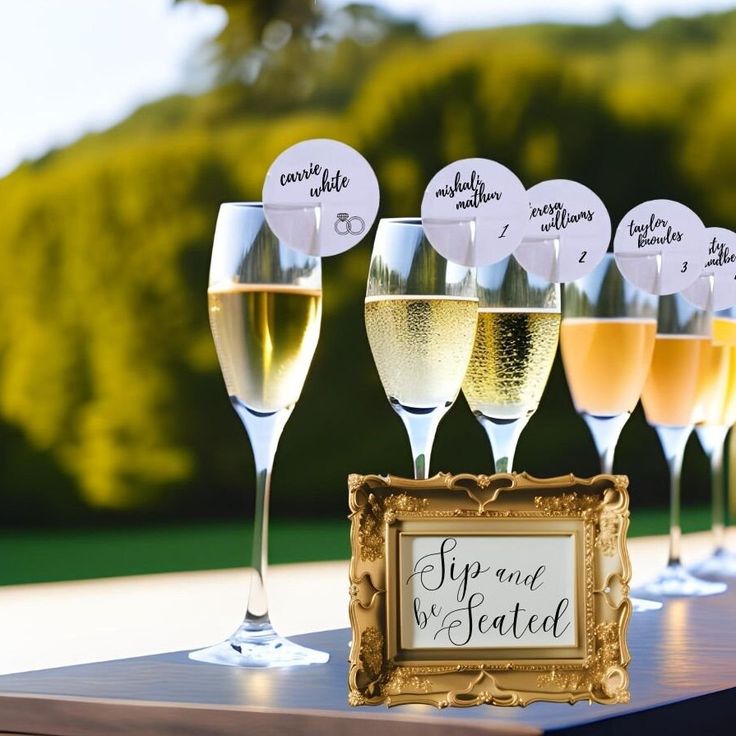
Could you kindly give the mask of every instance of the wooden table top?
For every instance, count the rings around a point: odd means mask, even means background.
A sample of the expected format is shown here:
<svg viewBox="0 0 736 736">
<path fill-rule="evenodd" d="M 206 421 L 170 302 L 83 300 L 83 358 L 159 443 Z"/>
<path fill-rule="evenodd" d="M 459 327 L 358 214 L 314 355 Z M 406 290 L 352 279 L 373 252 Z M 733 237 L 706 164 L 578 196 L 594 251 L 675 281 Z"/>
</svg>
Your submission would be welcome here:
<svg viewBox="0 0 736 736">
<path fill-rule="evenodd" d="M 668 600 L 661 611 L 635 614 L 630 628 L 631 672 L 631 703 L 620 706 L 533 704 L 523 709 L 486 706 L 438 711 L 428 706 L 371 707 L 351 708 L 347 703 L 347 664 L 349 629 L 336 630 L 294 637 L 305 644 L 330 651 L 331 659 L 326 665 L 265 670 L 245 670 L 191 661 L 181 652 L 1 676 L 0 681 L 0 734 L 41 734 L 45 736 L 104 736 L 115 733 L 158 736 L 208 734 L 301 734 L 327 736 L 334 734 L 374 734 L 379 727 L 382 735 L 513 734 L 633 734 L 660 730 L 668 736 L 681 733 L 733 733 L 736 716 L 736 583 L 726 594 L 700 599 Z M 53 646 L 53 617 L 47 631 L 40 631 L 35 646 Z"/>
</svg>

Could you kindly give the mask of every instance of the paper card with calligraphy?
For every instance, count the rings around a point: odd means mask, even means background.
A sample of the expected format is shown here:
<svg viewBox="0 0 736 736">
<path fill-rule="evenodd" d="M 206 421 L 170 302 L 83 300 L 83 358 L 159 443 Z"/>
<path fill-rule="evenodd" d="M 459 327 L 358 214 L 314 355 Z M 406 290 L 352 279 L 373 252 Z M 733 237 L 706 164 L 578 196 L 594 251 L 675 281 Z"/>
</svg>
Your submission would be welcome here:
<svg viewBox="0 0 736 736">
<path fill-rule="evenodd" d="M 717 227 L 705 228 L 706 237 L 708 244 L 708 259 L 698 279 L 689 287 L 683 291 L 684 298 L 695 306 L 708 311 L 718 311 L 728 309 L 736 305 L 736 233 L 728 229 Z"/>
<path fill-rule="evenodd" d="M 661 199 L 644 202 L 631 209 L 620 221 L 614 237 L 614 251 L 617 264 L 624 277 L 635 286 L 649 293 L 660 295 L 672 294 L 682 291 L 694 283 L 707 263 L 709 250 L 705 228 L 699 217 L 687 207 L 675 201 Z"/>
<path fill-rule="evenodd" d="M 540 480 L 523 473 L 486 476 L 440 474 L 428 480 L 410 480 L 389 476 L 349 476 L 352 540 L 350 618 L 354 636 L 350 655 L 349 702 L 353 705 L 424 703 L 437 706 L 524 705 L 534 701 L 621 703 L 628 700 L 626 632 L 631 609 L 629 596 L 630 566 L 626 545 L 629 514 L 626 476 L 601 475 L 586 480 L 571 476 Z"/>
<path fill-rule="evenodd" d="M 426 187 L 421 206 L 422 223 L 427 237 L 432 245 L 444 258 L 459 264 L 476 267 L 492 264 L 508 256 L 517 248 L 528 225 L 528 200 L 524 186 L 511 170 L 497 162 L 481 158 L 470 158 L 456 161 L 437 172 Z"/>
<path fill-rule="evenodd" d="M 325 257 L 342 253 L 360 243 L 372 226 L 378 211 L 380 194 L 378 180 L 368 161 L 356 150 L 344 143 L 330 139 L 312 139 L 299 142 L 283 151 L 270 166 L 264 181 L 262 196 L 265 217 L 274 233 L 286 244 L 310 255 Z"/>
<path fill-rule="evenodd" d="M 529 200 L 529 223 L 524 235 L 524 239 L 514 253 L 515 257 L 527 271 L 549 281 L 567 283 L 583 277 L 595 269 L 605 255 L 611 238 L 611 223 L 609 215 L 603 202 L 592 190 L 578 182 L 561 179 L 540 182 L 529 189 L 527 193 Z"/>
</svg>

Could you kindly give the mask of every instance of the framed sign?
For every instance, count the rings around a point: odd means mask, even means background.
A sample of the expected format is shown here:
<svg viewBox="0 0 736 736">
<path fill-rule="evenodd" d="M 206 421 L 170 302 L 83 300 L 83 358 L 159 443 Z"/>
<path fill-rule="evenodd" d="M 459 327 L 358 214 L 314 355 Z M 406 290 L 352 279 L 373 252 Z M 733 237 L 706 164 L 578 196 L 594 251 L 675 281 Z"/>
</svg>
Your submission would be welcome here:
<svg viewBox="0 0 736 736">
<path fill-rule="evenodd" d="M 353 705 L 423 703 L 437 706 L 524 705 L 534 701 L 621 703 L 629 700 L 626 635 L 631 606 L 628 596 L 631 571 L 626 545 L 629 518 L 626 476 L 602 475 L 585 480 L 571 476 L 539 480 L 526 474 L 458 475 L 441 474 L 425 481 L 373 475 L 349 477 L 351 519 L 350 616 L 353 635 L 350 657 L 349 702 Z"/>
</svg>

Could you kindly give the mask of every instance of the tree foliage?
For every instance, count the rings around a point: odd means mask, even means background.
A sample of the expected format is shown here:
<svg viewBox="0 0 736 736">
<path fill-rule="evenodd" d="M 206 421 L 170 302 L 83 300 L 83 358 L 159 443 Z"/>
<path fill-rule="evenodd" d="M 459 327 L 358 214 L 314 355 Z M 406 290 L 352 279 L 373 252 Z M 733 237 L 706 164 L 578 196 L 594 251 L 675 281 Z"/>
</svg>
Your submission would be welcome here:
<svg viewBox="0 0 736 736">
<path fill-rule="evenodd" d="M 660 197 L 678 198 L 696 209 L 707 223 L 736 228 L 736 141 L 732 132 L 736 123 L 736 14 L 662 22 L 640 31 L 616 22 L 600 27 L 538 26 L 460 33 L 430 40 L 401 25 L 368 45 L 346 36 L 319 60 L 324 67 L 307 97 L 286 99 L 278 87 L 269 88 L 280 110 L 234 79 L 199 97 L 175 97 L 144 107 L 120 126 L 21 167 L 0 182 L 0 321 L 0 416 L 3 420 L 0 481 L 11 502 L 7 517 L 39 521 L 38 505 L 81 515 L 83 508 L 148 509 L 150 513 L 223 513 L 239 507 L 251 482 L 252 467 L 246 437 L 227 401 L 208 330 L 205 292 L 213 226 L 220 201 L 258 199 L 265 169 L 282 149 L 306 137 L 334 137 L 358 147 L 374 165 L 382 185 L 382 215 L 416 215 L 425 183 L 437 169 L 455 158 L 485 155 L 511 166 L 528 186 L 547 177 L 571 177 L 593 187 L 608 205 L 614 222 L 637 201 Z M 274 477 L 276 507 L 296 512 L 342 515 L 345 507 L 345 476 L 350 472 L 410 473 L 409 452 L 403 429 L 383 397 L 363 331 L 362 304 L 371 238 L 357 249 L 325 262 L 325 312 L 321 342 L 304 394 L 283 436 Z M 586 430 L 574 413 L 558 364 L 541 407 L 521 441 L 517 464 L 535 474 L 594 473 L 597 463 Z M 461 399 L 440 428 L 432 467 L 458 471 L 489 471 L 490 461 L 485 438 Z M 625 431 L 617 463 L 639 488 L 658 488 L 646 500 L 664 502 L 664 467 L 654 437 L 637 414 Z M 689 490 L 705 483 L 702 459 L 691 456 Z M 253 29 L 250 44 L 267 17 L 246 15 Z M 251 3 L 263 13 L 271 4 Z"/>
</svg>

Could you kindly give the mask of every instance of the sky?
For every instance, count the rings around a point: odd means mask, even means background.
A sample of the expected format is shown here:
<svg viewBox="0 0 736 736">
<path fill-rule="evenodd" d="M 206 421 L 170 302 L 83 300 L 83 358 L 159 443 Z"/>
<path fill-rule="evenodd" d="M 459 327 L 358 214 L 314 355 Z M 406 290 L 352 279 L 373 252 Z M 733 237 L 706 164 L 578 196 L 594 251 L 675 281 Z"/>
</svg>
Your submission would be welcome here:
<svg viewBox="0 0 736 736">
<path fill-rule="evenodd" d="M 172 7 L 172 0 L 18 0 L 0 0 L 0 177 L 25 158 L 36 158 L 50 148 L 69 143 L 87 131 L 103 129 L 124 118 L 142 103 L 184 88 L 189 84 L 188 74 L 189 62 L 205 40 L 215 35 L 225 20 L 222 10 L 185 3 Z"/>
<path fill-rule="evenodd" d="M 169 0 L 0 0 L 0 177 L 8 173 L 24 159 L 39 157 L 52 148 L 66 145 L 87 132 L 104 129 L 125 118 L 141 104 L 178 91 L 195 91 L 204 81 L 196 72 L 196 61 L 206 41 L 216 35 L 226 20 L 220 8 L 188 2 L 175 5 Z M 691 15 L 736 7 L 736 0 L 539 0 L 514 0 L 513 4 L 493 0 L 373 0 L 398 16 L 417 18 L 428 32 L 435 34 L 466 27 L 516 24 L 534 21 L 601 23 L 617 14 L 633 25 L 645 25 L 665 15 Z M 343 6 L 346 0 L 322 0 L 330 9 Z"/>
</svg>

